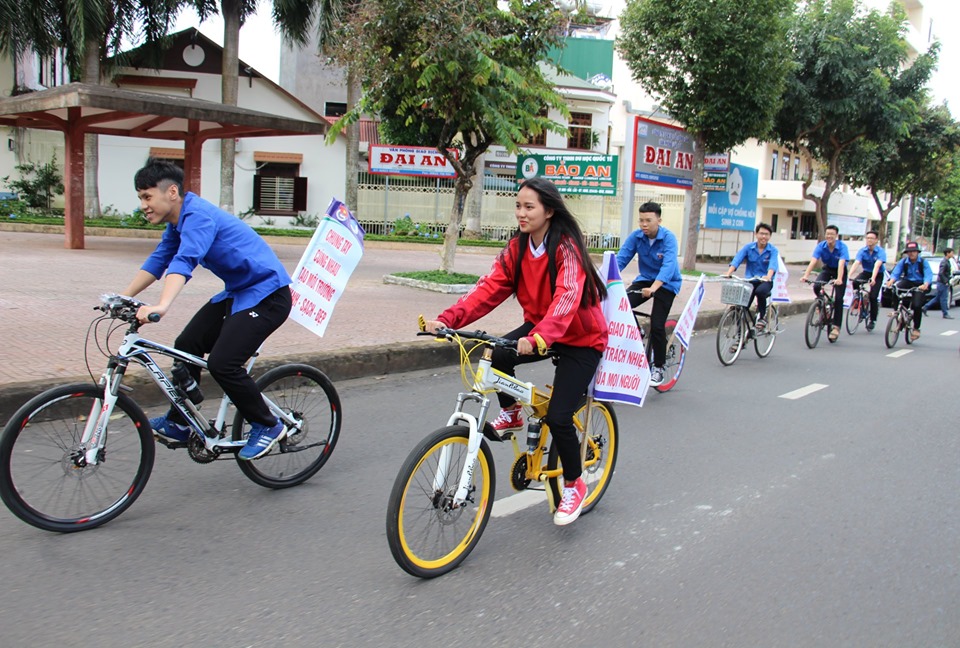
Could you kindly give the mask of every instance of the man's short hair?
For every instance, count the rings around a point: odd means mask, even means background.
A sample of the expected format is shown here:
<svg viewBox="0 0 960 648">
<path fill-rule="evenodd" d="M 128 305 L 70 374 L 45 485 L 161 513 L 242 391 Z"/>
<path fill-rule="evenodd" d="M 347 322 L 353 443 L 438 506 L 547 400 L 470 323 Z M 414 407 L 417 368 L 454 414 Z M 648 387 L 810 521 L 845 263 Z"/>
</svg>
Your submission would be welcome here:
<svg viewBox="0 0 960 648">
<path fill-rule="evenodd" d="M 865 235 L 865 236 L 868 235 L 873 234 L 873 235 L 878 237 L 879 239 L 879 234 L 877 230 L 876 230 L 870 229 L 872 230 L 867 231 Z"/>
<path fill-rule="evenodd" d="M 660 204 L 652 201 L 649 201 L 642 204 L 638 209 L 638 213 L 654 213 L 660 218 L 662 214 L 662 210 Z"/>
<path fill-rule="evenodd" d="M 944 255 L 951 253 L 954 251 L 953 249 L 948 247 L 944 251 Z"/>
<path fill-rule="evenodd" d="M 755 233 L 758 233 L 761 229 L 765 229 L 768 233 L 772 234 L 773 232 L 772 227 L 766 223 L 762 222 L 757 224 L 755 228 Z"/>
<path fill-rule="evenodd" d="M 136 192 L 156 187 L 165 188 L 159 186 L 165 183 L 176 184 L 181 197 L 184 195 L 183 184 L 184 177 L 183 170 L 172 162 L 156 158 L 149 158 L 145 166 L 135 174 L 134 180 Z"/>
<path fill-rule="evenodd" d="M 826 226 L 825 231 L 828 230 L 833 230 L 838 234 L 839 234 L 839 230 L 838 226 L 831 224 Z"/>
</svg>

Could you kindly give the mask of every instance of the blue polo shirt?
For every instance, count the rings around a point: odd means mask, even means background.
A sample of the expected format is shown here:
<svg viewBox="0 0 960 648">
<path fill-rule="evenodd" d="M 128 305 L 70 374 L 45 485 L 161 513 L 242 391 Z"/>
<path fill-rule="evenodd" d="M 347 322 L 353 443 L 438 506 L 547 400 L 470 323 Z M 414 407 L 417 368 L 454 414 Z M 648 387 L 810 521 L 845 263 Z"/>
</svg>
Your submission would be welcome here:
<svg viewBox="0 0 960 648">
<path fill-rule="evenodd" d="M 660 280 L 665 288 L 674 294 L 678 293 L 682 284 L 682 280 L 677 261 L 678 249 L 677 239 L 673 233 L 661 226 L 652 242 L 640 229 L 635 230 L 625 240 L 617 254 L 618 269 L 622 271 L 636 255 L 640 273 L 633 281 L 651 281 Z"/>
<path fill-rule="evenodd" d="M 891 274 L 893 280 L 899 280 L 902 276 L 908 280 L 920 283 L 932 284 L 933 279 L 933 275 L 928 263 L 924 258 L 918 256 L 917 261 L 911 264 L 905 255 L 896 265 Z"/>
<path fill-rule="evenodd" d="M 812 258 L 819 259 L 825 268 L 838 269 L 840 260 L 849 261 L 849 254 L 847 246 L 841 241 L 837 240 L 835 244 L 833 251 L 830 250 L 826 241 L 821 241 L 813 251 Z"/>
<path fill-rule="evenodd" d="M 186 192 L 177 225 L 168 223 L 158 247 L 142 265 L 143 269 L 159 279 L 164 272 L 183 275 L 188 281 L 197 265 L 202 265 L 224 281 L 225 290 L 210 298 L 213 303 L 233 298 L 231 314 L 254 307 L 267 296 L 292 282 L 290 277 L 272 249 L 249 225 L 191 192 Z"/>
<path fill-rule="evenodd" d="M 881 264 L 885 264 L 887 260 L 885 249 L 878 245 L 871 251 L 868 245 L 860 249 L 857 254 L 855 260 L 859 261 L 864 271 L 871 274 L 878 260 Z"/>
<path fill-rule="evenodd" d="M 736 270 L 745 259 L 746 261 L 746 276 L 750 278 L 755 277 L 765 277 L 768 271 L 772 269 L 775 274 L 779 266 L 779 253 L 776 247 L 768 243 L 761 253 L 758 245 L 755 241 L 743 246 L 733 259 L 730 264 Z"/>
</svg>

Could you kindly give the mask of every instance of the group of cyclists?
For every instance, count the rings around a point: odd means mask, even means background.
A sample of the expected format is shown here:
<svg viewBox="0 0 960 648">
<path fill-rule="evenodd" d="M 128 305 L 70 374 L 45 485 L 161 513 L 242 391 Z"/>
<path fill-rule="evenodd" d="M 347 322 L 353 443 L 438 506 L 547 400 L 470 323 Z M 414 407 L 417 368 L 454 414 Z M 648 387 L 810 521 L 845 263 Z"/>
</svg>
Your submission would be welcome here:
<svg viewBox="0 0 960 648">
<path fill-rule="evenodd" d="M 588 490 L 581 476 L 580 444 L 572 421 L 575 407 L 595 374 L 607 342 L 608 330 L 601 306 L 607 288 L 591 261 L 582 231 L 556 187 L 548 180 L 532 177 L 521 184 L 517 194 L 515 214 L 519 228 L 496 259 L 490 272 L 456 303 L 425 324 L 428 331 L 468 326 L 513 295 L 523 310 L 523 324 L 503 336 L 516 341 L 516 352 L 497 349 L 492 366 L 513 376 L 516 365 L 543 359 L 551 348 L 556 366 L 549 409 L 545 419 L 555 440 L 563 469 L 564 489 L 553 520 L 558 526 L 573 523 L 579 516 Z M 164 276 L 159 303 L 141 307 L 137 318 L 144 324 L 166 314 L 198 264 L 204 266 L 224 281 L 225 289 L 202 307 L 177 338 L 174 347 L 207 358 L 211 375 L 251 424 L 250 438 L 238 456 L 250 460 L 267 454 L 286 434 L 283 423 L 270 413 L 242 364 L 287 317 L 290 311 L 289 276 L 274 252 L 248 225 L 191 192 L 183 192 L 183 171 L 170 162 L 152 159 L 134 177 L 144 216 L 152 223 L 167 223 L 161 241 L 123 293 L 132 297 Z M 681 286 L 677 237 L 661 224 L 661 205 L 648 201 L 639 207 L 639 228 L 626 237 L 615 259 L 621 272 L 636 258 L 639 272 L 627 290 L 632 308 L 653 299 L 651 322 L 651 386 L 661 384 L 666 353 L 666 320 Z M 728 277 L 744 262 L 762 315 L 779 265 L 779 251 L 770 243 L 771 227 L 761 222 L 755 229 L 756 240 L 744 246 L 730 262 Z M 824 265 L 819 277 L 835 281 L 838 300 L 842 300 L 849 254 L 833 225 L 827 227 L 825 240 L 818 245 L 804 274 L 805 280 L 818 261 Z M 871 230 L 853 265 L 863 269 L 857 280 L 871 283 L 872 327 L 876 319 L 879 272 L 887 258 Z M 931 271 L 919 256 L 919 246 L 911 241 L 888 283 L 929 288 Z M 500 434 L 524 428 L 522 409 L 510 396 L 498 394 L 501 410 L 491 425 Z M 185 441 L 190 430 L 173 410 L 149 422 L 155 433 L 169 441 Z M 915 297 L 915 334 L 918 338 L 923 295 Z M 837 309 L 830 336 L 836 340 L 843 309 Z"/>
</svg>

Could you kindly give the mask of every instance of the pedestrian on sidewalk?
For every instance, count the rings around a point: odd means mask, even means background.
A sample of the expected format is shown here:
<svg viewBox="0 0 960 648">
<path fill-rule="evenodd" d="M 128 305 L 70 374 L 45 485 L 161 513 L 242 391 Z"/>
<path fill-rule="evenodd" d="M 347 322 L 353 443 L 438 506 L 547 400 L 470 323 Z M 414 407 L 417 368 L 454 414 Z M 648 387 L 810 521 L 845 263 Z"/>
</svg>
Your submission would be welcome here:
<svg viewBox="0 0 960 648">
<path fill-rule="evenodd" d="M 944 252 L 944 257 L 939 264 L 937 280 L 938 284 L 936 294 L 930 297 L 923 307 L 923 313 L 926 314 L 934 303 L 938 304 L 941 310 L 944 319 L 954 319 L 949 313 L 950 280 L 953 274 L 953 258 L 954 252 L 952 248 L 947 248 Z"/>
</svg>

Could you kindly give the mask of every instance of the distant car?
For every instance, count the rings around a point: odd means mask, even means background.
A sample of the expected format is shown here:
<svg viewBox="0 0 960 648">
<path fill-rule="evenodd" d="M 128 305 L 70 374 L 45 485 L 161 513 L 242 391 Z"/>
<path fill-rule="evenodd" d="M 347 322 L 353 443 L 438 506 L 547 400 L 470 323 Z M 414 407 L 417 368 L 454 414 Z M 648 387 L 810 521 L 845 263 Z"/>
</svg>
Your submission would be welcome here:
<svg viewBox="0 0 960 648">
<path fill-rule="evenodd" d="M 489 174 L 485 174 L 484 177 L 483 186 L 484 190 L 503 192 L 516 192 L 517 188 L 517 181 L 513 178 Z"/>
<path fill-rule="evenodd" d="M 948 304 L 953 305 L 960 305 L 960 270 L 956 257 L 951 260 L 952 273 L 948 297 Z M 920 256 L 929 266 L 933 276 L 933 281 L 928 295 L 933 296 L 937 294 L 938 286 L 937 278 L 940 264 L 944 255 L 935 255 L 924 252 Z M 884 307 L 893 307 L 893 291 L 884 289 L 881 295 L 881 305 Z M 890 269 L 892 272 L 892 264 Z"/>
</svg>

